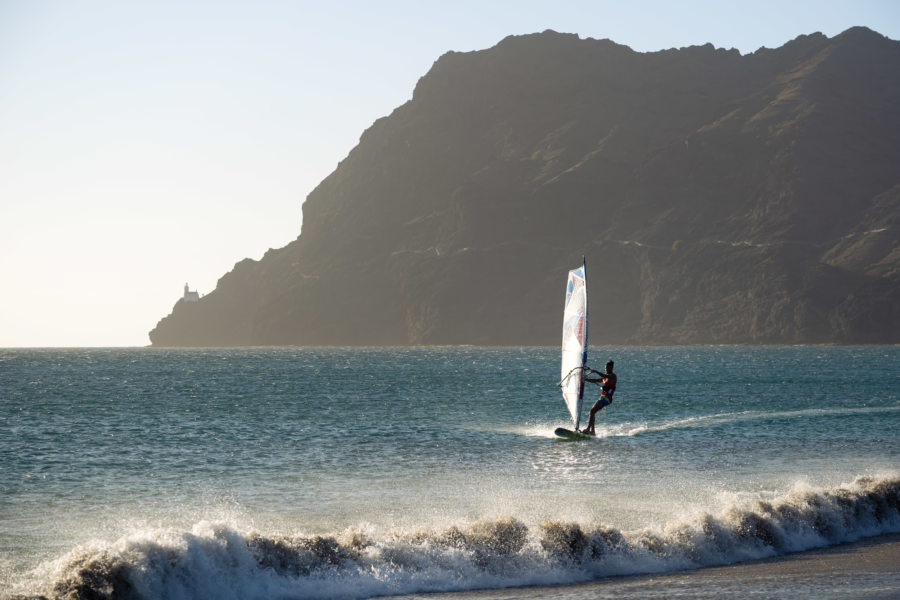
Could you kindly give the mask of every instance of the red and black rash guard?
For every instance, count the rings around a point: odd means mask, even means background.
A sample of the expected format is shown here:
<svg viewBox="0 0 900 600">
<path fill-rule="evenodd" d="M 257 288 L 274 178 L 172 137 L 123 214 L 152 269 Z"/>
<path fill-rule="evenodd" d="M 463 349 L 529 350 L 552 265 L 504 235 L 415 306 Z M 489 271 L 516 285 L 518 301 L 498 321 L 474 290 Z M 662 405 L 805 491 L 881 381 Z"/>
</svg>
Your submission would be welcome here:
<svg viewBox="0 0 900 600">
<path fill-rule="evenodd" d="M 617 376 L 613 373 L 601 375 L 603 383 L 601 389 L 601 395 L 608 396 L 611 400 L 616 388 Z"/>
</svg>

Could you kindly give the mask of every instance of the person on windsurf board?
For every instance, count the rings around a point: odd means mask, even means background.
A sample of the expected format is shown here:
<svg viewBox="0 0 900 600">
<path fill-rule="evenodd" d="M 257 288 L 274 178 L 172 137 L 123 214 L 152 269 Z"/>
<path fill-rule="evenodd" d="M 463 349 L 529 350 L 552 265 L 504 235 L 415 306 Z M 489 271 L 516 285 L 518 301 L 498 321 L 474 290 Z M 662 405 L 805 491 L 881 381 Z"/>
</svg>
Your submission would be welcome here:
<svg viewBox="0 0 900 600">
<path fill-rule="evenodd" d="M 580 432 L 589 435 L 595 435 L 595 419 L 596 413 L 612 403 L 613 395 L 616 389 L 617 377 L 613 371 L 614 363 L 611 359 L 605 366 L 605 373 L 601 373 L 593 369 L 587 368 L 589 376 L 585 377 L 583 381 L 601 385 L 601 395 L 590 410 L 588 425 Z M 597 375 L 598 377 L 593 378 L 589 375 Z"/>
</svg>

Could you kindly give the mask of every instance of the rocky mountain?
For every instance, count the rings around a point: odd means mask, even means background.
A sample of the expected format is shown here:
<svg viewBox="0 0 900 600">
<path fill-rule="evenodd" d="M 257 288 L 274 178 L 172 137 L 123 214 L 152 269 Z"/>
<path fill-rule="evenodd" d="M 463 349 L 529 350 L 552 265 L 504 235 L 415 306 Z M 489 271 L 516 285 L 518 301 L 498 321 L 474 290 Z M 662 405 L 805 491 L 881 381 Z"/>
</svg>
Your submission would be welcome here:
<svg viewBox="0 0 900 600">
<path fill-rule="evenodd" d="M 615 43 L 553 32 L 511 37 L 486 50 L 442 55 L 416 86 L 412 99 L 364 131 L 358 145 L 305 200 L 301 236 L 285 247 L 237 264 L 200 303 L 179 302 L 149 335 L 154 346 L 458 344 L 503 345 L 558 344 L 566 271 L 587 259 L 593 344 L 790 343 L 900 343 L 900 44 L 862 27 L 829 38 L 817 33 L 747 55 L 707 45 L 642 54 Z"/>
</svg>

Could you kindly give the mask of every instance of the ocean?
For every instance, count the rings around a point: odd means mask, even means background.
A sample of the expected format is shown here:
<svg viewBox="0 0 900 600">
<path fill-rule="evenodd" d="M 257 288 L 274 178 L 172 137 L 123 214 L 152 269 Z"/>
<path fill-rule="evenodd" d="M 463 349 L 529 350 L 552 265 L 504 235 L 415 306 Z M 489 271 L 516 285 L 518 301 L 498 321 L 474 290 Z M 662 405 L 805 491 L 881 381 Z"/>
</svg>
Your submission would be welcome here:
<svg viewBox="0 0 900 600">
<path fill-rule="evenodd" d="M 597 369 L 613 358 L 619 381 L 614 403 L 599 413 L 596 439 L 572 442 L 554 437 L 554 428 L 572 425 L 558 388 L 559 348 L 498 348 L 0 349 L 0 597 L 171 599 L 358 599 L 379 596 L 551 586 L 555 598 L 591 598 L 575 583 L 612 581 L 615 576 L 672 572 L 771 557 L 900 532 L 900 347 L 600 347 L 591 347 L 588 362 Z M 588 386 L 584 415 L 600 390 Z"/>
</svg>

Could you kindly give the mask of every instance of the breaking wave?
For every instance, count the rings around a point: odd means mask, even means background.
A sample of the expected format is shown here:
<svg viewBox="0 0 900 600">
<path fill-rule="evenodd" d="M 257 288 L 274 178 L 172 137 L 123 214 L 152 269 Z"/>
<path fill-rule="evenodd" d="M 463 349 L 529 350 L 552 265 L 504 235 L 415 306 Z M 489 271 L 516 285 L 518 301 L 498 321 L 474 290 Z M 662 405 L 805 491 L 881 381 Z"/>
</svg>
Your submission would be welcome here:
<svg viewBox="0 0 900 600">
<path fill-rule="evenodd" d="M 32 576 L 43 579 L 13 598 L 82 599 L 181 599 L 204 598 L 235 599 L 315 598 L 354 599 L 383 595 L 582 582 L 607 576 L 670 571 L 739 562 L 854 541 L 862 537 L 900 532 L 900 476 L 881 478 L 864 477 L 838 488 L 816 491 L 795 489 L 778 500 L 737 502 L 718 514 L 707 514 L 669 523 L 660 530 L 621 531 L 603 526 L 550 521 L 531 527 L 512 517 L 452 526 L 445 529 L 370 535 L 358 529 L 324 536 L 268 536 L 253 532 L 242 532 L 223 524 L 201 522 L 190 531 L 157 531 L 126 537 L 112 543 L 98 543 L 78 547 Z"/>
</svg>

